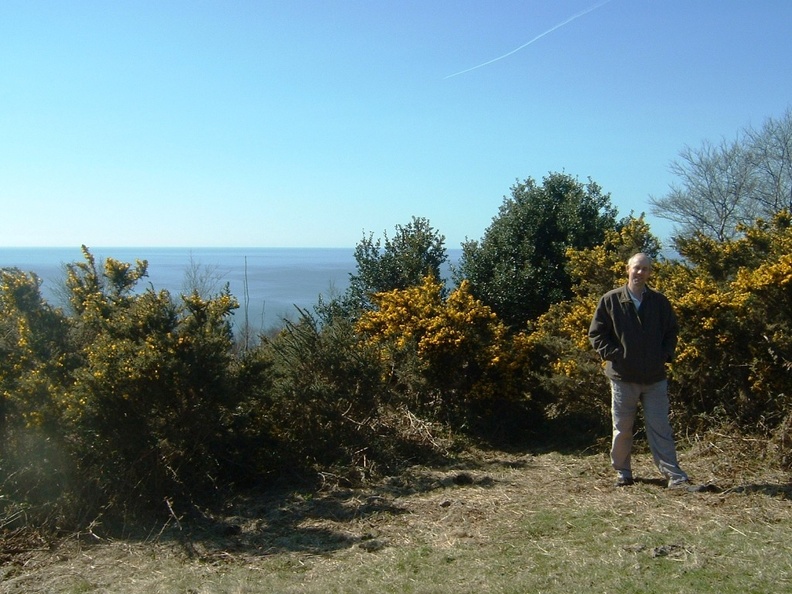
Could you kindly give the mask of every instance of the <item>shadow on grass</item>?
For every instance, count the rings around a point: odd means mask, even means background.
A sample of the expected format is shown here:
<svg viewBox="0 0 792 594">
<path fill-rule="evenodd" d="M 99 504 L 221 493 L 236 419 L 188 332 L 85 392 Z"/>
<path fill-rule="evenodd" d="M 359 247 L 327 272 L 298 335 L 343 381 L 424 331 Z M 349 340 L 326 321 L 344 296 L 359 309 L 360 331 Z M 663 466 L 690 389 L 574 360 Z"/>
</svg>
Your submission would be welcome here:
<svg viewBox="0 0 792 594">
<path fill-rule="evenodd" d="M 780 499 L 785 500 L 792 500 L 792 484 L 779 485 L 775 484 L 746 484 L 723 489 L 720 493 L 727 494 L 758 494 Z"/>
<path fill-rule="evenodd" d="M 694 485 L 691 492 L 708 493 L 717 493 L 723 495 L 735 494 L 742 495 L 747 495 L 756 494 L 784 500 L 792 500 L 792 484 L 747 484 L 724 488 L 723 486 L 711 483 Z M 655 486 L 659 488 L 666 489 L 668 485 L 666 479 L 660 478 L 649 478 L 635 477 L 635 483 L 640 484 Z"/>
<path fill-rule="evenodd" d="M 169 536 L 180 542 L 190 557 L 206 560 L 215 560 L 229 554 L 260 556 L 289 552 L 298 552 L 322 555 L 357 545 L 370 539 L 370 535 L 355 527 L 365 525 L 365 520 L 377 516 L 393 516 L 402 514 L 407 511 L 387 497 L 353 490 L 338 490 L 325 494 L 316 491 L 283 489 L 278 492 L 253 493 L 236 499 L 221 512 L 207 513 L 201 518 L 192 520 L 180 529 L 171 530 Z"/>
<path fill-rule="evenodd" d="M 459 489 L 469 487 L 489 488 L 497 482 L 484 471 L 498 466 L 512 468 L 521 467 L 528 462 L 494 457 L 484 462 L 475 464 L 465 460 L 451 461 L 441 469 L 427 468 L 409 469 L 399 475 L 385 479 L 381 484 L 355 488 L 305 483 L 297 485 L 283 485 L 235 497 L 220 510 L 205 511 L 195 518 L 172 523 L 157 536 L 159 542 L 172 542 L 179 545 L 189 558 L 210 562 L 221 561 L 226 558 L 258 557 L 290 552 L 323 555 L 354 547 L 371 552 L 387 545 L 377 537 L 377 523 L 392 521 L 393 517 L 408 513 L 408 509 L 399 503 L 399 498 L 441 489 Z"/>
</svg>

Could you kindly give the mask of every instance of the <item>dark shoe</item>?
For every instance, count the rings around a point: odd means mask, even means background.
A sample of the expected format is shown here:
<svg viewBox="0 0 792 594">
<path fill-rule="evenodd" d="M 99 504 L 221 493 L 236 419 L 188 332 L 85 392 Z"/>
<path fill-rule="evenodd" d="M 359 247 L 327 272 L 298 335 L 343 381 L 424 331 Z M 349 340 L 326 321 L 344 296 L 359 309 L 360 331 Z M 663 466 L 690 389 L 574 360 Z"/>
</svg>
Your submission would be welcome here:
<svg viewBox="0 0 792 594">
<path fill-rule="evenodd" d="M 630 486 L 634 484 L 634 479 L 631 477 L 619 476 L 616 482 L 616 486 L 619 487 L 623 487 Z"/>
</svg>

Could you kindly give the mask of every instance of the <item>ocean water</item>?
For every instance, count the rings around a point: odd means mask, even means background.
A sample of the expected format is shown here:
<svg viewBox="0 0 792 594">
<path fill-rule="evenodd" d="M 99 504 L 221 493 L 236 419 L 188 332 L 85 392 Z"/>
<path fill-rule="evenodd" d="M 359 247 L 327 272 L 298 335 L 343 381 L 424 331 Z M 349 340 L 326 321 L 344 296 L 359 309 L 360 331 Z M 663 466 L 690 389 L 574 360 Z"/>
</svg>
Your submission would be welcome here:
<svg viewBox="0 0 792 594">
<path fill-rule="evenodd" d="M 148 276 L 137 283 L 140 291 L 152 286 L 156 291 L 164 289 L 177 296 L 189 288 L 188 277 L 203 277 L 214 295 L 228 283 L 230 291 L 241 304 L 234 314 L 234 326 L 242 326 L 246 310 L 249 323 L 254 329 L 265 330 L 282 325 L 283 318 L 294 320 L 299 316 L 297 308 L 312 310 L 321 295 L 325 300 L 343 294 L 348 287 L 350 274 L 357 272 L 353 248 L 170 248 L 134 247 L 106 248 L 89 248 L 98 263 L 108 257 L 133 264 L 138 259 L 147 261 Z M 52 248 L 48 247 L 16 248 L 0 247 L 0 267 L 15 267 L 28 272 L 35 272 L 42 280 L 42 295 L 53 305 L 61 305 L 65 263 L 84 262 L 80 248 Z M 448 250 L 450 263 L 458 260 L 462 250 Z M 448 264 L 442 273 L 447 280 L 451 276 Z"/>
<path fill-rule="evenodd" d="M 133 264 L 138 259 L 148 261 L 148 276 L 137 283 L 141 291 L 151 286 L 156 290 L 166 289 L 175 297 L 189 288 L 189 277 L 203 278 L 203 284 L 217 293 L 228 283 L 230 291 L 241 304 L 234 314 L 234 323 L 239 326 L 244 320 L 246 302 L 250 325 L 263 330 L 280 325 L 284 318 L 297 319 L 297 307 L 311 309 L 318 301 L 320 294 L 325 298 L 340 295 L 348 288 L 350 274 L 357 271 L 353 248 L 180 248 L 125 247 L 121 248 L 90 248 L 97 262 L 108 257 Z M 42 280 L 42 296 L 55 306 L 61 304 L 65 263 L 84 261 L 80 248 L 0 248 L 0 267 L 15 267 L 28 272 L 35 272 Z"/>
</svg>

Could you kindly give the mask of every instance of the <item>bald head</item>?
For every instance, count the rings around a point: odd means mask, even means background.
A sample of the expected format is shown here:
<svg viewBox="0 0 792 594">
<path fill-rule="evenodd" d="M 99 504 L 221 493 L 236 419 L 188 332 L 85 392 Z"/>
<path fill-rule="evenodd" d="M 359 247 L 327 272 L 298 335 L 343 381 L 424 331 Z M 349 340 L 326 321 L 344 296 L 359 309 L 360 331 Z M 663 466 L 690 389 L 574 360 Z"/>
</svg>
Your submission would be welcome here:
<svg viewBox="0 0 792 594">
<path fill-rule="evenodd" d="M 647 254 L 639 252 L 633 255 L 628 261 L 627 266 L 628 270 L 636 263 L 641 263 L 641 265 L 646 266 L 651 269 L 653 265 L 653 261 Z"/>
<path fill-rule="evenodd" d="M 627 264 L 628 281 L 628 285 L 630 289 L 636 296 L 640 296 L 645 288 L 646 283 L 650 276 L 652 271 L 652 259 L 644 253 L 635 253 L 629 260 Z"/>
</svg>

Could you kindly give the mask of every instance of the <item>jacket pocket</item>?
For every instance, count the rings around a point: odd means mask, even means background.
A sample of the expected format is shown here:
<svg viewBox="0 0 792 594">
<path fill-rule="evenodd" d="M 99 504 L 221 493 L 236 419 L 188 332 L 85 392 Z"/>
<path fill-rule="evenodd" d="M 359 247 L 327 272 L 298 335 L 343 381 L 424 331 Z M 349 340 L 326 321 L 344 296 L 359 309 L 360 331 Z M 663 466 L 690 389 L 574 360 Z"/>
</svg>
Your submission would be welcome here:
<svg viewBox="0 0 792 594">
<path fill-rule="evenodd" d="M 611 367 L 614 372 L 620 376 L 623 375 L 626 368 L 625 360 L 623 356 L 619 353 L 610 361 Z"/>
</svg>

